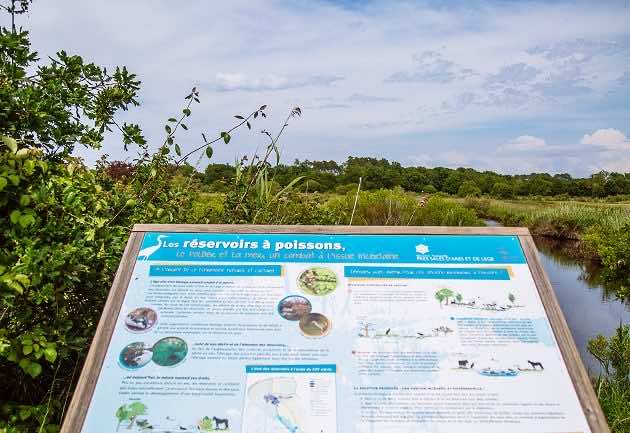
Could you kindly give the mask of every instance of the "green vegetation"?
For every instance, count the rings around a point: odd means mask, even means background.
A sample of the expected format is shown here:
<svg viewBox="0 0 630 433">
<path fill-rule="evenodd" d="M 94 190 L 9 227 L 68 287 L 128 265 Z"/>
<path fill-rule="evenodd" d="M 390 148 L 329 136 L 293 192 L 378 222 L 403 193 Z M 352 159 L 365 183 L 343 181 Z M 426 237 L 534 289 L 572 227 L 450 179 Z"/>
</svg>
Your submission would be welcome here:
<svg viewBox="0 0 630 433">
<path fill-rule="evenodd" d="M 401 189 L 368 191 L 362 192 L 356 197 L 356 186 L 354 192 L 341 196 L 333 196 L 327 201 L 325 206 L 337 224 L 369 225 L 435 225 L 458 226 L 480 226 L 484 223 L 476 216 L 475 212 L 465 208 L 459 204 L 438 196 L 434 196 L 422 201 L 414 194 L 405 192 Z"/>
<path fill-rule="evenodd" d="M 445 288 L 441 289 L 435 293 L 435 297 L 438 301 L 441 307 L 443 302 L 447 305 L 448 305 L 449 301 L 449 299 L 455 296 L 455 291 L 454 293 L 451 289 Z"/>
<path fill-rule="evenodd" d="M 342 164 L 332 161 L 296 161 L 291 165 L 279 165 L 272 170 L 275 181 L 279 186 L 286 185 L 298 176 L 304 176 L 304 181 L 301 187 L 303 191 L 345 194 L 356 189 L 360 178 L 363 190 L 392 189 L 398 187 L 411 192 L 429 194 L 439 192 L 461 197 L 487 195 L 497 198 L 506 199 L 517 197 L 553 197 L 564 200 L 571 198 L 616 202 L 625 200 L 630 202 L 630 173 L 622 174 L 601 171 L 587 178 L 575 178 L 568 174 L 551 175 L 546 173 L 535 173 L 523 175 L 505 175 L 488 171 L 480 172 L 470 168 L 451 169 L 442 167 L 431 168 L 421 167 L 404 167 L 399 163 L 381 159 L 362 157 L 350 157 Z M 208 190 L 218 192 L 226 191 L 230 181 L 234 176 L 234 168 L 226 164 L 210 164 L 203 174 L 199 173 L 195 175 Z"/>
<path fill-rule="evenodd" d="M 323 296 L 333 293 L 337 286 L 338 279 L 335 273 L 330 269 L 323 267 L 311 267 L 300 274 L 298 281 L 300 289 L 310 295 Z"/>
<path fill-rule="evenodd" d="M 609 281 L 619 281 L 620 285 L 616 295 L 624 299 L 630 295 L 630 205 L 616 205 L 572 202 L 536 201 L 508 201 L 468 198 L 463 202 L 467 207 L 476 211 L 480 216 L 497 220 L 508 226 L 528 226 L 533 233 L 550 237 L 579 240 L 579 246 L 573 250 L 574 255 L 600 261 L 604 269 L 602 278 Z"/>
<path fill-rule="evenodd" d="M 149 147 L 138 124 L 120 122 L 119 113 L 138 106 L 139 79 L 123 67 L 109 70 L 62 51 L 44 62 L 30 49 L 29 33 L 13 26 L 0 29 L 0 188 L 0 433 L 57 433 L 73 391 L 131 227 L 137 223 L 252 223 L 285 224 L 483 225 L 474 209 L 485 215 L 494 214 L 495 204 L 484 207 L 468 203 L 468 208 L 435 192 L 466 196 L 493 195 L 499 197 L 563 194 L 583 198 L 622 199 L 621 194 L 630 194 L 630 174 L 600 173 L 585 179 L 548 175 L 508 176 L 465 169 L 407 167 L 374 158 L 351 158 L 343 165 L 331 161 L 297 162 L 291 166 L 279 165 L 279 141 L 289 124 L 302 115 L 298 107 L 290 109 L 276 134 L 265 131 L 263 153 L 239 160 L 234 166 L 211 164 L 202 174 L 188 163 L 194 155 L 211 159 L 214 145 L 228 145 L 237 134 L 252 130 L 255 120 L 268 116 L 264 105 L 236 117 L 233 124 L 214 133 L 200 132 L 201 139 L 193 151 L 185 155 L 179 145 L 194 107 L 201 102 L 197 88 L 187 93 L 177 114 L 164 122 L 164 140 Z M 579 237 L 591 253 L 598 256 L 612 276 L 628 276 L 630 235 L 625 207 L 576 212 L 577 204 L 560 216 L 535 219 L 538 227 L 558 227 L 557 233 Z M 93 168 L 71 155 L 77 146 L 96 150 L 112 130 L 122 137 L 121 144 L 132 162 L 102 160 Z M 163 365 L 171 365 L 186 356 L 183 345 L 176 341 L 153 355 Z M 132 425 L 146 409 L 134 404 L 120 407 L 115 417 Z M 29 1 L 1 1 L 12 22 L 29 9 Z"/>
<path fill-rule="evenodd" d="M 147 409 L 146 405 L 140 402 L 134 402 L 127 405 L 123 405 L 118 408 L 115 415 L 118 420 L 117 431 L 120 429 L 121 424 L 125 421 L 129 422 L 128 423 L 127 429 L 131 429 L 133 427 L 134 423 L 138 423 L 137 417 L 146 414 Z"/>
<path fill-rule="evenodd" d="M 609 338 L 600 335 L 589 341 L 588 350 L 600 362 L 602 369 L 602 373 L 595 382 L 595 389 L 601 405 L 613 433 L 630 433 L 630 325 L 623 325 L 618 328 L 616 334 Z"/>
</svg>

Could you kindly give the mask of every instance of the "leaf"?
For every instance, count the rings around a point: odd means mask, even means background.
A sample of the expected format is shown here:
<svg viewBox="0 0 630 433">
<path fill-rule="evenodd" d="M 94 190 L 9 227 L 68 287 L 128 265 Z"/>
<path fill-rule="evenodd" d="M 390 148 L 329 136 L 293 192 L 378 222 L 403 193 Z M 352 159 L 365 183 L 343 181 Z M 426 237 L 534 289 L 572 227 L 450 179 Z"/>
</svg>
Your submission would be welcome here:
<svg viewBox="0 0 630 433">
<path fill-rule="evenodd" d="M 168 134 L 170 135 L 172 132 L 172 127 L 171 129 L 170 125 L 165 125 L 165 129 Z"/>
<path fill-rule="evenodd" d="M 261 111 L 266 109 L 267 105 L 265 105 L 267 104 L 263 105 L 258 109 Z"/>
<path fill-rule="evenodd" d="M 19 416 L 22 421 L 23 421 L 31 417 L 32 413 L 32 409 L 31 407 L 25 406 L 26 407 L 22 407 L 19 411 Z"/>
<path fill-rule="evenodd" d="M 30 280 L 27 275 L 21 274 L 16 274 L 13 278 L 21 284 L 26 287 L 26 286 L 30 285 Z M 32 340 L 24 340 L 23 343 L 26 344 L 32 344 Z M 30 343 L 27 341 L 31 341 Z"/>
<path fill-rule="evenodd" d="M 184 130 L 188 130 L 188 129 L 187 125 L 186 125 L 182 123 L 180 125 Z"/>
<path fill-rule="evenodd" d="M 212 147 L 208 146 L 205 151 L 207 156 L 210 160 L 211 157 L 212 159 L 213 151 Z"/>
<path fill-rule="evenodd" d="M 181 150 L 180 146 L 176 143 L 175 142 L 175 146 L 174 146 L 176 154 L 179 156 L 181 156 Z"/>
<path fill-rule="evenodd" d="M 18 159 L 22 159 L 28 156 L 29 154 L 29 149 L 23 148 L 21 149 L 19 149 L 16 153 L 15 151 L 15 155 Z"/>
<path fill-rule="evenodd" d="M 51 363 L 54 363 L 57 357 L 57 354 L 56 350 L 52 347 L 47 347 L 44 351 L 44 355 L 46 360 Z"/>
<path fill-rule="evenodd" d="M 28 354 L 32 353 L 33 349 L 33 346 L 29 345 L 24 345 L 22 349 L 24 355 L 28 355 Z"/>
<path fill-rule="evenodd" d="M 174 118 L 172 117 L 167 120 L 170 122 L 176 122 L 178 121 Z"/>
<path fill-rule="evenodd" d="M 251 130 L 251 124 L 248 122 L 246 122 L 246 124 L 249 130 Z"/>
<path fill-rule="evenodd" d="M 27 369 L 30 363 L 30 360 L 26 358 L 22 358 L 19 362 L 19 367 L 23 369 L 25 371 L 27 371 Z"/>
<path fill-rule="evenodd" d="M 20 216 L 18 221 L 20 226 L 24 228 L 25 228 L 35 223 L 35 219 L 33 215 L 29 213 Z"/>
<path fill-rule="evenodd" d="M 12 153 L 16 153 L 17 151 L 17 144 L 16 140 L 10 137 L 2 136 L 2 140 L 3 142 L 9 149 Z"/>
<path fill-rule="evenodd" d="M 258 116 L 258 112 L 257 110 L 254 114 L 254 118 L 255 120 Z"/>
<path fill-rule="evenodd" d="M 134 207 L 136 204 L 136 200 L 132 199 L 130 199 L 125 203 L 125 207 Z"/>
<path fill-rule="evenodd" d="M 30 204 L 31 200 L 31 196 L 26 194 L 25 194 L 20 197 L 20 205 L 23 206 L 27 206 Z"/>
<path fill-rule="evenodd" d="M 225 144 L 228 144 L 231 138 L 230 134 L 226 132 L 221 132 L 221 138 L 224 140 Z"/>
<path fill-rule="evenodd" d="M 0 177 L 0 191 L 1 191 L 5 188 L 8 183 L 7 179 L 3 177 Z"/>
<path fill-rule="evenodd" d="M 189 115 L 190 117 L 191 112 L 192 111 L 188 108 L 186 108 L 182 110 L 183 114 L 188 117 Z"/>
<path fill-rule="evenodd" d="M 10 220 L 13 224 L 17 224 L 21 215 L 21 212 L 18 210 L 13 210 L 10 214 Z"/>
<path fill-rule="evenodd" d="M 31 377 L 35 378 L 41 374 L 42 370 L 42 368 L 40 364 L 36 362 L 30 362 L 30 363 L 26 369 L 26 371 Z"/>
<path fill-rule="evenodd" d="M 292 187 L 300 181 L 306 177 L 304 176 L 299 176 L 294 179 L 285 187 L 277 193 L 275 194 L 274 199 L 276 199 L 280 197 L 285 193 L 289 191 Z"/>
<path fill-rule="evenodd" d="M 204 133 L 201 133 L 203 139 L 206 144 L 208 141 Z"/>
<path fill-rule="evenodd" d="M 244 117 L 240 115 L 236 115 L 234 116 L 236 119 L 243 120 L 244 120 Z"/>
</svg>

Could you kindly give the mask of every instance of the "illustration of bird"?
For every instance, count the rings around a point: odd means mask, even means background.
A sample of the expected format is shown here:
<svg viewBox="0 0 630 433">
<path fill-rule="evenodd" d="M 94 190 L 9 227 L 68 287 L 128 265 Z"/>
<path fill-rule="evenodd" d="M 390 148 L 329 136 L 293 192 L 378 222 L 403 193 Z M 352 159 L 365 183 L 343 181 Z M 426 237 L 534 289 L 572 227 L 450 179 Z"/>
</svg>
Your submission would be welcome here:
<svg viewBox="0 0 630 433">
<path fill-rule="evenodd" d="M 148 258 L 160 248 L 161 248 L 163 244 L 162 239 L 168 237 L 164 235 L 159 235 L 157 238 L 157 245 L 145 248 L 138 253 L 138 259 L 139 261 L 142 257 L 145 261 L 149 259 Z"/>
</svg>

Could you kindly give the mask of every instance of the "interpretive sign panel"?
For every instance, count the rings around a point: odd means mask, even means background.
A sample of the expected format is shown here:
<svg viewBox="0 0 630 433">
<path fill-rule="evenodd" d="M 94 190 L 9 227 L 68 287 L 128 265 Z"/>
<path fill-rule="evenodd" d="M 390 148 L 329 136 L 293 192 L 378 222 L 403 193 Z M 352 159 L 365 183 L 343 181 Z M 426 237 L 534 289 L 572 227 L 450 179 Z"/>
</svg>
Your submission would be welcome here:
<svg viewBox="0 0 630 433">
<path fill-rule="evenodd" d="M 551 288 L 541 268 L 527 229 L 490 228 L 296 227 L 244 226 L 144 226 L 134 228 L 62 431 L 66 433 L 108 433 L 117 431 L 279 433 L 471 433 L 530 433 L 605 432 L 609 431 Z"/>
</svg>

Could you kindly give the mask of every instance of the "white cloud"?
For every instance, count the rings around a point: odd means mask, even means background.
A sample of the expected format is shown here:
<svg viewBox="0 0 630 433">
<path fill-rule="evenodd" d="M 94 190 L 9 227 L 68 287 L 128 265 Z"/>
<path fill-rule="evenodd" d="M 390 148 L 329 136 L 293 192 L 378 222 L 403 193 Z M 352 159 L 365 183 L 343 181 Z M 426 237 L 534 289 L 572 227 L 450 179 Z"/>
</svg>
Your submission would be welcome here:
<svg viewBox="0 0 630 433">
<path fill-rule="evenodd" d="M 609 150 L 622 150 L 626 149 L 630 150 L 630 141 L 621 130 L 611 128 L 604 129 L 599 129 L 591 134 L 584 134 L 580 144 L 600 146 Z"/>
<path fill-rule="evenodd" d="M 217 90 L 224 91 L 251 91 L 256 92 L 282 90 L 310 86 L 328 86 L 343 79 L 342 77 L 330 75 L 307 76 L 303 78 L 272 75 L 254 77 L 241 73 L 226 73 L 218 72 L 215 77 L 214 86 Z"/>
<path fill-rule="evenodd" d="M 545 148 L 547 145 L 545 140 L 541 138 L 529 135 L 521 135 L 510 141 L 500 146 L 496 149 L 500 152 L 519 152 L 536 151 Z"/>
<path fill-rule="evenodd" d="M 60 0 L 56 2 L 34 2 L 30 13 L 21 17 L 20 24 L 31 31 L 33 45 L 43 59 L 62 48 L 103 66 L 125 65 L 142 80 L 141 107 L 122 113 L 122 121 L 140 122 L 150 143 L 161 143 L 164 120 L 180 110 L 181 97 L 195 84 L 201 90 L 201 99 L 189 121 L 190 134 L 180 137 L 183 151 L 196 145 L 197 131 L 216 132 L 232 124 L 234 114 L 243 113 L 267 103 L 271 118 L 256 121 L 255 130 L 281 125 L 286 111 L 295 105 L 305 108 L 303 116 L 287 128 L 285 162 L 295 158 L 343 159 L 348 155 L 373 155 L 402 161 L 412 156 L 439 155 L 446 149 L 470 154 L 470 165 L 481 168 L 480 157 L 494 154 L 504 137 L 516 137 L 524 131 L 551 132 L 555 141 L 575 144 L 585 131 L 593 131 L 600 125 L 620 124 L 630 116 L 630 107 L 622 102 L 630 89 L 630 43 L 630 9 L 609 2 L 583 3 L 579 8 L 565 0 L 554 2 L 475 2 L 473 6 L 434 7 L 432 2 L 393 2 L 374 0 L 346 8 L 329 1 L 293 2 L 268 0 L 215 2 L 210 10 L 203 2 L 187 2 L 178 7 L 141 0 L 81 1 Z M 511 146 L 540 150 L 520 153 L 511 166 L 556 170 L 586 170 L 594 154 L 580 155 L 581 165 L 559 157 L 540 158 L 543 149 L 516 141 Z M 258 134 L 239 131 L 229 145 L 215 149 L 216 160 L 232 162 L 235 155 L 250 152 L 262 143 Z M 105 142 L 104 151 L 114 158 L 125 159 L 119 137 L 113 136 Z M 454 164 L 467 161 L 459 154 L 444 155 L 443 162 Z M 588 146 L 596 154 L 603 146 Z"/>
</svg>

